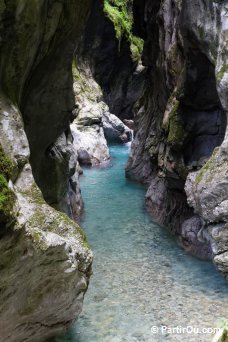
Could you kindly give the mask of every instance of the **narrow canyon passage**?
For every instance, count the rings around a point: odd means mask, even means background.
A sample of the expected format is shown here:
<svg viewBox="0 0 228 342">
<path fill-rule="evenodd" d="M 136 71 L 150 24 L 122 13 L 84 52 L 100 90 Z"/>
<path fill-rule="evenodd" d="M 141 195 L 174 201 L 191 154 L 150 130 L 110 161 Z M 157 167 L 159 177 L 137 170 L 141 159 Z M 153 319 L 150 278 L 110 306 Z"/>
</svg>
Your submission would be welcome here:
<svg viewBox="0 0 228 342">
<path fill-rule="evenodd" d="M 125 179 L 124 170 L 130 147 L 126 145 L 111 145 L 112 166 L 107 168 L 93 168 L 85 169 L 81 181 L 82 194 L 85 202 L 85 214 L 82 224 L 94 253 L 93 275 L 90 282 L 89 290 L 86 295 L 82 314 L 73 328 L 64 336 L 56 338 L 54 342 L 105 342 L 180 341 L 193 342 L 210 340 L 210 335 L 173 335 L 151 334 L 151 327 L 165 325 L 172 327 L 176 326 L 213 327 L 228 313 L 228 305 L 227 301 L 228 289 L 222 275 L 217 272 L 211 263 L 198 260 L 189 255 L 178 246 L 176 242 L 165 229 L 152 222 L 144 208 L 144 201 L 145 189 L 140 185 Z"/>
<path fill-rule="evenodd" d="M 0 342 L 85 342 L 212 342 L 212 330 L 220 324 L 222 337 L 214 336 L 213 342 L 228 342 L 228 190 L 228 0 L 41 0 L 0 0 Z M 161 331 L 162 326 L 171 329 L 184 328 L 181 334 Z M 202 329 L 211 329 L 208 333 L 202 333 Z"/>
</svg>

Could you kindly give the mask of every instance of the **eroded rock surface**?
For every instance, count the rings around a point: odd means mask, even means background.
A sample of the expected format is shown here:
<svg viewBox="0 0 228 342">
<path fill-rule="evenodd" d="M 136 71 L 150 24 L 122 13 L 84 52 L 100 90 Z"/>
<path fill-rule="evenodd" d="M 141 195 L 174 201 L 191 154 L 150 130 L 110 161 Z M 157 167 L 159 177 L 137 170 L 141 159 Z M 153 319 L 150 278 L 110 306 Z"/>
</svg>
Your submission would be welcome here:
<svg viewBox="0 0 228 342">
<path fill-rule="evenodd" d="M 116 116 L 115 115 L 108 112 L 104 112 L 102 119 L 102 122 L 104 130 L 105 138 L 106 136 L 107 141 L 111 142 L 126 143 L 132 140 L 132 131 Z"/>
<path fill-rule="evenodd" d="M 102 100 L 102 93 L 101 89 L 94 79 L 89 66 L 84 64 L 76 66 L 76 61 L 73 68 L 74 80 L 74 86 L 75 100 L 77 105 L 76 112 L 76 117 L 74 121 L 71 125 L 74 140 L 73 142 L 75 151 L 77 151 L 79 163 L 81 164 L 93 166 L 103 164 L 109 161 L 109 151 L 102 124 L 103 112 L 108 111 L 108 107 Z"/>
<path fill-rule="evenodd" d="M 121 38 L 117 39 L 114 25 L 112 21 L 104 11 L 103 7 L 104 3 L 97 0 L 93 0 L 91 14 L 88 20 L 84 34 L 78 46 L 77 54 L 80 61 L 89 65 L 91 69 L 93 77 L 102 89 L 103 97 L 104 102 L 109 106 L 110 112 L 121 119 L 133 119 L 137 101 L 143 90 L 143 86 L 145 78 L 145 71 L 140 61 L 133 57 L 130 44 L 124 33 L 124 29 L 119 22 L 119 27 L 117 27 L 122 34 Z M 131 6 L 131 1 L 125 3 Z"/>
<path fill-rule="evenodd" d="M 213 225 L 219 225 L 220 229 L 226 231 L 227 217 L 227 143 L 224 139 L 227 121 L 227 25 L 226 4 L 222 1 L 205 2 L 200 0 L 192 2 L 186 0 L 173 2 L 169 0 L 146 1 L 142 2 L 135 0 L 133 5 L 137 33 L 146 40 L 142 60 L 147 69 L 145 92 L 139 103 L 142 105 L 135 118 L 136 134 L 126 171 L 127 176 L 149 185 L 146 197 L 146 204 L 154 219 L 178 235 L 183 245 L 193 254 L 205 258 L 210 258 L 212 249 L 212 258 L 219 269 L 226 275 L 228 270 L 226 233 L 216 235 L 216 239 L 212 237 Z M 218 244 L 223 246 L 221 252 L 215 251 Z M 218 150 L 214 148 L 223 144 Z"/>
<path fill-rule="evenodd" d="M 74 140 L 73 139 L 74 148 L 78 155 L 78 159 L 81 164 L 93 166 L 103 165 L 107 164 L 110 158 L 109 154 L 108 143 L 125 143 L 132 140 L 132 132 L 118 117 L 110 113 L 108 105 L 103 100 L 103 96 L 102 89 L 95 80 L 92 74 L 90 65 L 83 63 L 80 58 L 75 60 L 75 63 L 73 68 L 74 80 L 74 87 L 75 99 L 77 106 L 75 110 L 76 117 L 71 125 L 71 129 Z"/>
<path fill-rule="evenodd" d="M 72 137 L 69 126 L 73 116 L 74 102 L 72 71 L 72 63 L 75 40 L 81 33 L 88 13 L 90 2 L 68 1 L 37 2 L 13 1 L 0 1 L 0 46 L 1 50 L 0 61 L 1 76 L 0 81 L 0 250 L 1 254 L 0 269 L 0 340 L 13 342 L 24 341 L 42 341 L 51 335 L 60 333 L 78 318 L 82 308 L 83 298 L 88 286 L 91 271 L 92 255 L 83 233 L 77 224 L 68 217 L 76 218 L 80 211 L 81 199 L 78 183 L 77 156 L 73 150 Z M 70 216 L 54 209 L 55 207 Z"/>
</svg>

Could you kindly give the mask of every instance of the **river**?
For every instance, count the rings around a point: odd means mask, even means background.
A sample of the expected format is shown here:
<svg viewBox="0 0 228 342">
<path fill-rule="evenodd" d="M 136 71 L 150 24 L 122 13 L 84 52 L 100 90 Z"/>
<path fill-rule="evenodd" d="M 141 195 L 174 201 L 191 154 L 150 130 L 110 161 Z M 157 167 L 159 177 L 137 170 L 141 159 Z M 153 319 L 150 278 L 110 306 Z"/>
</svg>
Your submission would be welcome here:
<svg viewBox="0 0 228 342">
<path fill-rule="evenodd" d="M 192 327 L 199 329 L 213 327 L 228 313 L 228 288 L 222 276 L 217 272 L 211 263 L 199 260 L 189 255 L 178 246 L 174 238 L 165 230 L 151 220 L 144 207 L 145 187 L 125 179 L 124 168 L 127 161 L 129 150 L 129 145 L 110 146 L 112 161 L 111 167 L 85 169 L 81 181 L 82 194 L 85 204 L 85 214 L 81 224 L 85 231 L 94 254 L 93 274 L 88 291 L 86 294 L 82 313 L 77 323 L 68 333 L 55 339 L 56 342 L 154 342 L 166 341 L 197 342 L 211 340 L 211 334 L 183 334 L 161 331 L 161 326 L 174 327 Z M 158 326 L 158 333 L 154 333 L 150 330 L 153 326 Z"/>
</svg>

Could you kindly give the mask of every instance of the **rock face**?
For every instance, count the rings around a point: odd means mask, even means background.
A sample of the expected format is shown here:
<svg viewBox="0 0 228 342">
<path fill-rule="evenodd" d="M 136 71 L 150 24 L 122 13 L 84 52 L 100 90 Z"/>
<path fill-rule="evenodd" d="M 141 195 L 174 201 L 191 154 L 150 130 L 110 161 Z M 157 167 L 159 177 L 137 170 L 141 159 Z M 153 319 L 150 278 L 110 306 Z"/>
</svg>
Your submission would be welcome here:
<svg viewBox="0 0 228 342">
<path fill-rule="evenodd" d="M 77 216 L 81 201 L 76 169 L 77 159 L 72 143 L 72 137 L 69 126 L 73 118 L 74 98 L 72 86 L 72 60 L 75 41 L 83 28 L 89 7 L 89 1 L 54 1 L 50 2 L 6 1 L 0 0 L 0 46 L 1 50 L 0 61 L 1 76 L 0 81 L 0 250 L 1 254 L 0 269 L 0 328 L 2 341 L 42 341 L 54 334 L 60 333 L 76 319 L 81 311 L 84 294 L 88 286 L 89 277 L 91 272 L 92 254 L 88 246 L 84 235 L 79 226 L 66 215 L 53 209 L 59 209 L 72 217 Z"/>
<path fill-rule="evenodd" d="M 69 219 L 66 215 L 56 211 L 46 204 L 33 179 L 30 166 L 26 163 L 14 187 L 17 196 L 18 212 L 17 223 L 7 229 L 7 233 L 0 238 L 1 262 L 1 276 L 0 281 L 1 293 L 0 300 L 1 306 L 0 315 L 1 321 L 0 325 L 2 341 L 43 341 L 46 337 L 61 333 L 76 319 L 81 311 L 84 294 L 87 289 L 91 268 L 92 254 L 88 248 L 85 238 L 78 225 Z"/>
<path fill-rule="evenodd" d="M 132 140 L 132 133 L 130 129 L 125 125 L 123 123 L 119 118 L 112 114 L 108 112 L 104 112 L 102 119 L 102 122 L 104 130 L 105 138 L 106 136 L 107 141 L 112 142 L 119 142 L 126 143 Z"/>
<path fill-rule="evenodd" d="M 109 161 L 110 157 L 107 142 L 112 143 L 125 143 L 132 140 L 132 132 L 118 117 L 110 113 L 108 105 L 103 100 L 103 95 L 102 90 L 93 77 L 90 65 L 84 62 L 79 58 L 75 58 L 75 61 L 73 69 L 74 79 L 74 90 L 77 107 L 75 111 L 76 117 L 74 121 L 71 125 L 71 130 L 73 134 L 74 141 L 73 139 L 74 148 L 77 153 L 79 162 L 81 164 L 93 166 L 106 165 Z"/>
<path fill-rule="evenodd" d="M 132 119 L 134 115 L 134 107 L 139 97 L 143 90 L 143 86 L 145 74 L 144 68 L 139 61 L 134 60 L 129 42 L 124 35 L 120 40 L 117 39 L 115 29 L 113 23 L 104 12 L 103 7 L 104 3 L 98 0 L 93 0 L 92 11 L 87 23 L 85 32 L 78 46 L 77 55 L 81 62 L 86 63 L 90 66 L 93 77 L 102 89 L 104 102 L 109 106 L 109 111 L 117 116 L 121 119 Z"/>
<path fill-rule="evenodd" d="M 102 92 L 99 86 L 93 78 L 91 71 L 89 66 L 84 64 L 79 65 L 75 63 L 73 68 L 74 80 L 74 87 L 75 99 L 77 106 L 76 113 L 76 117 L 74 121 L 71 125 L 71 130 L 73 134 L 74 142 L 73 142 L 75 151 L 77 151 L 79 163 L 92 166 L 99 165 L 109 162 L 109 152 L 102 125 L 102 118 L 105 111 L 108 111 L 108 107 L 102 100 Z"/>
<path fill-rule="evenodd" d="M 133 6 L 137 33 L 146 40 L 142 60 L 147 69 L 145 92 L 139 102 L 141 106 L 135 118 L 136 134 L 126 172 L 127 176 L 148 184 L 148 191 L 146 195 L 146 204 L 154 219 L 178 235 L 181 242 L 190 252 L 203 258 L 213 258 L 215 264 L 226 276 L 228 271 L 227 248 L 227 138 L 223 143 L 227 121 L 227 28 L 227 20 L 224 1 L 205 2 L 201 0 L 191 1 L 174 1 L 169 0 L 143 1 L 135 0 Z"/>
</svg>

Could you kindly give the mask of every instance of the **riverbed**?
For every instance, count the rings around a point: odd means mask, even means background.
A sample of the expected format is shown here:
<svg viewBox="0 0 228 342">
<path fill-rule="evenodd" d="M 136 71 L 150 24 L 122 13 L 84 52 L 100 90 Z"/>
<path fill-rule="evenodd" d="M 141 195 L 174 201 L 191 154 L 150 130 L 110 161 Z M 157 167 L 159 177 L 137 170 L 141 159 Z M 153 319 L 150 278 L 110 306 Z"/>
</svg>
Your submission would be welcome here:
<svg viewBox="0 0 228 342">
<path fill-rule="evenodd" d="M 73 328 L 64 336 L 56 338 L 56 342 L 139 342 L 182 341 L 191 342 L 210 341 L 212 334 L 193 334 L 172 332 L 168 330 L 161 332 L 161 326 L 170 328 L 179 327 L 192 327 L 199 332 L 204 328 L 214 328 L 228 312 L 228 289 L 227 284 L 211 263 L 199 260 L 187 254 L 167 231 L 152 221 L 144 207 L 145 187 L 125 179 L 124 169 L 129 153 L 129 145 L 110 146 L 112 162 L 110 167 L 85 169 L 81 181 L 82 194 L 85 204 L 85 213 L 81 224 L 85 231 L 94 254 L 93 273 L 88 290 L 86 294 L 82 314 Z"/>
</svg>

